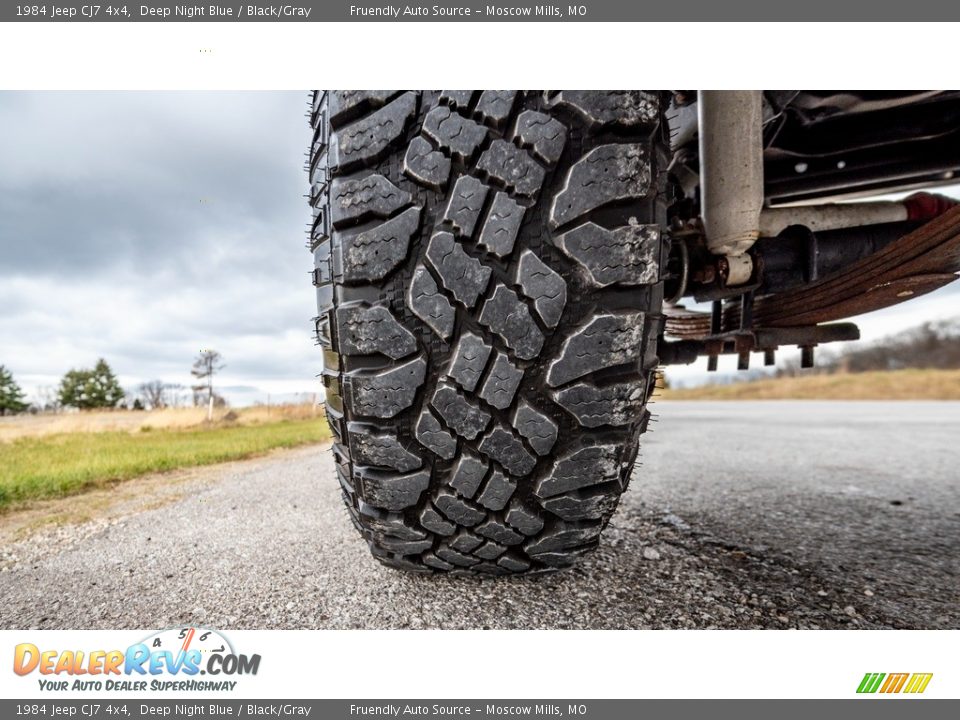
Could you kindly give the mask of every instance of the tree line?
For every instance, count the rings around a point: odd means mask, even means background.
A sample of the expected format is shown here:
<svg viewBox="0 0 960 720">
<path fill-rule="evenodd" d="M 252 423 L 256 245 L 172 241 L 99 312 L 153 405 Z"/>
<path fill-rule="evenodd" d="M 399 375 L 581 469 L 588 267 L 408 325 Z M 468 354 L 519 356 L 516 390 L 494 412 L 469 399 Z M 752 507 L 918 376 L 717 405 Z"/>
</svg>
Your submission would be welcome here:
<svg viewBox="0 0 960 720">
<path fill-rule="evenodd" d="M 27 412 L 54 411 L 64 408 L 74 408 L 79 410 L 110 409 L 152 410 L 192 403 L 196 406 L 221 407 L 226 405 L 226 401 L 214 388 L 214 376 L 225 367 L 221 354 L 214 350 L 204 350 L 195 358 L 191 371 L 196 383 L 189 387 L 190 397 L 184 398 L 185 386 L 157 379 L 140 383 L 134 391 L 124 391 L 108 362 L 101 357 L 92 368 L 71 369 L 64 375 L 55 389 L 43 389 L 37 392 L 33 403 L 28 402 L 25 394 L 10 370 L 0 364 L 0 416 Z"/>
<path fill-rule="evenodd" d="M 786 363 L 778 369 L 777 376 L 794 376 L 813 372 L 818 374 L 851 373 L 908 369 L 960 369 L 960 317 L 941 321 L 928 322 L 863 346 L 856 346 L 835 350 L 827 349 L 820 352 L 814 370 L 800 370 L 799 361 Z"/>
</svg>

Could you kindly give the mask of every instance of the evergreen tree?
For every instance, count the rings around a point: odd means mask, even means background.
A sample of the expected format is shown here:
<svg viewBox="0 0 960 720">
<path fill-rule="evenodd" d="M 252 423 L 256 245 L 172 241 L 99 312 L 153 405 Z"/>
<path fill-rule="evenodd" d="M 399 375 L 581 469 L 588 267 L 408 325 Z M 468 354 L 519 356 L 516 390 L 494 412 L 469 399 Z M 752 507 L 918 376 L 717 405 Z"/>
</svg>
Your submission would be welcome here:
<svg viewBox="0 0 960 720">
<path fill-rule="evenodd" d="M 24 394 L 19 386 L 14 379 L 12 373 L 4 366 L 0 364 L 0 415 L 15 414 L 23 411 L 27 408 L 27 404 L 24 400 Z"/>
<path fill-rule="evenodd" d="M 93 369 L 70 370 L 61 381 L 59 392 L 59 398 L 62 405 L 75 407 L 80 409 L 109 408 L 115 407 L 124 397 L 124 393 L 111 369 L 104 359 L 99 359 Z"/>
</svg>

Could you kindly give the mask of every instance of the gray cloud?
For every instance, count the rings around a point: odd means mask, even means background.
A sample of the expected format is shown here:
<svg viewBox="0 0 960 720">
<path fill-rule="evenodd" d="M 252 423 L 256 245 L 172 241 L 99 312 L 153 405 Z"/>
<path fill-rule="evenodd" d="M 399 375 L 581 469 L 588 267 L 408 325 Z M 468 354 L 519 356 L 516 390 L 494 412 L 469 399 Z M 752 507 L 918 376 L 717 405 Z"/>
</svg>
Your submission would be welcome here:
<svg viewBox="0 0 960 720">
<path fill-rule="evenodd" d="M 106 357 L 128 386 L 153 377 L 189 385 L 189 364 L 200 348 L 215 347 L 228 361 L 222 383 L 239 403 L 264 398 L 267 393 L 315 391 L 321 356 L 309 335 L 315 299 L 307 277 L 311 261 L 302 244 L 308 215 L 303 157 L 310 138 L 304 117 L 307 93 L 1 92 L 0 97 L 0 360 L 29 388 L 55 384 L 64 371 Z M 868 340 L 929 319 L 955 314 L 958 284 L 921 299 L 858 319 Z M 677 377 L 704 375 L 699 366 L 670 369 Z M 958 197 L 960 187 L 939 190 Z"/>
<path fill-rule="evenodd" d="M 0 93 L 0 255 L 0 362 L 10 366 L 28 385 L 53 384 L 68 368 L 89 364 L 104 355 L 129 384 L 153 377 L 188 383 L 190 362 L 201 347 L 217 347 L 228 360 L 224 381 L 249 397 L 252 386 L 267 390 L 315 390 L 320 357 L 309 336 L 314 300 L 308 277 L 310 258 L 302 246 L 308 214 L 303 158 L 310 136 L 304 117 L 307 93 L 85 93 L 7 93 Z"/>
</svg>

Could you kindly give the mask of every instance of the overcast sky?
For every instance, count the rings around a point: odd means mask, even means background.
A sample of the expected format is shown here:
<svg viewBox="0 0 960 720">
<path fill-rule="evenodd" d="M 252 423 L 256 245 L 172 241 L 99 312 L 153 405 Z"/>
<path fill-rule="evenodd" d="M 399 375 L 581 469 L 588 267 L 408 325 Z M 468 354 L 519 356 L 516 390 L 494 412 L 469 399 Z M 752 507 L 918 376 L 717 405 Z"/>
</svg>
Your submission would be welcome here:
<svg viewBox="0 0 960 720">
<path fill-rule="evenodd" d="M 228 363 L 220 382 L 231 402 L 243 404 L 283 394 L 317 391 L 321 356 L 311 337 L 310 319 L 315 310 L 304 231 L 309 215 L 303 159 L 310 138 L 304 115 L 307 93 L 175 93 L 121 92 L 4 93 L 0 93 L 0 362 L 10 368 L 27 391 L 57 384 L 65 371 L 106 358 L 127 388 L 153 378 L 190 385 L 190 364 L 201 348 L 217 348 Z M 925 298 L 859 319 L 866 339 L 960 312 L 957 291 L 949 287 Z M 686 368 L 670 368 L 670 378 L 695 380 L 705 377 L 705 362 Z M 735 367 L 735 358 L 722 358 L 721 369 Z"/>
<path fill-rule="evenodd" d="M 221 382 L 233 402 L 250 402 L 271 393 L 313 392 L 321 357 L 312 340 L 309 321 L 315 310 L 304 231 L 309 214 L 302 160 L 310 138 L 305 118 L 307 93 L 164 93 L 124 92 L 6 93 L 0 93 L 0 356 L 27 390 L 57 383 L 65 371 L 106 358 L 127 388 L 152 377 L 189 385 L 191 362 L 202 347 L 220 350 L 227 364 Z"/>
</svg>

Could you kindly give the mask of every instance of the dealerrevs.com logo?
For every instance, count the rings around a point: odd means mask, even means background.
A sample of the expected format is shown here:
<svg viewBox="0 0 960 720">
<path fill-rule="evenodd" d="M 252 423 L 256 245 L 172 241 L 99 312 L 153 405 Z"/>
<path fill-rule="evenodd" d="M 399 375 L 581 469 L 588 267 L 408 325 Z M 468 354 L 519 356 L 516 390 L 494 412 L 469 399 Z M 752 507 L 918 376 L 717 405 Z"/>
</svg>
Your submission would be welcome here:
<svg viewBox="0 0 960 720">
<path fill-rule="evenodd" d="M 888 694 L 919 694 L 924 692 L 933 677 L 932 673 L 868 673 L 864 675 L 857 689 L 857 694 L 871 694 L 875 693 Z"/>
<path fill-rule="evenodd" d="M 40 689 L 47 691 L 233 691 L 238 683 L 233 677 L 257 674 L 261 659 L 259 654 L 238 654 L 225 636 L 214 630 L 192 627 L 183 627 L 162 631 L 130 645 L 124 650 L 107 650 L 47 649 L 28 642 L 15 645 L 13 669 L 18 676 L 27 676 L 36 673 Z"/>
</svg>

